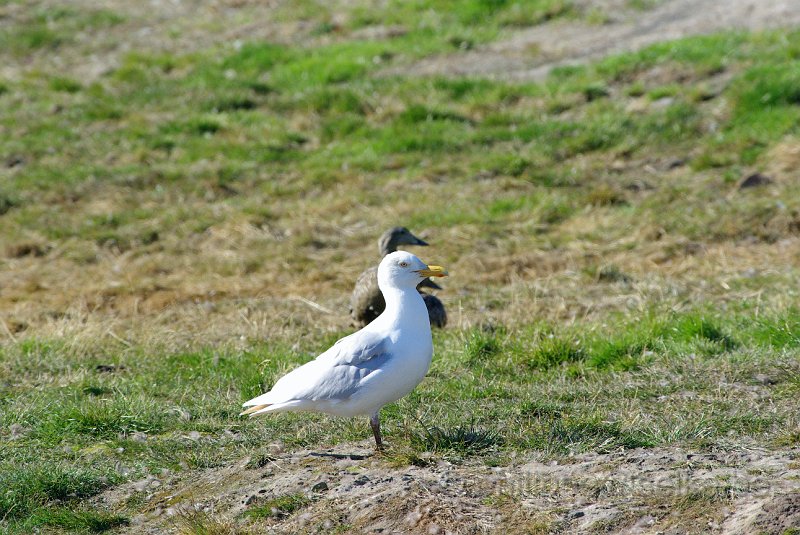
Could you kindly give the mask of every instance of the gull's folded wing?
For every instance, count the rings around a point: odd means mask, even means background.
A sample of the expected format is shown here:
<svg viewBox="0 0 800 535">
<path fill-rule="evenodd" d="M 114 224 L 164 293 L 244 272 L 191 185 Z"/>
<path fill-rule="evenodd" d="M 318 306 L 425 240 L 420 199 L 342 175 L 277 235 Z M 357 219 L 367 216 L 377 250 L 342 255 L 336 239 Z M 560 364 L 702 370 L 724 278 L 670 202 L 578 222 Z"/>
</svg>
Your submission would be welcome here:
<svg viewBox="0 0 800 535">
<path fill-rule="evenodd" d="M 370 332 L 359 331 L 337 341 L 332 347 L 315 359 L 294 370 L 277 381 L 270 391 L 245 403 L 244 407 L 264 405 L 285 404 L 297 401 L 345 400 L 354 394 L 363 380 L 380 368 L 392 357 L 388 350 L 390 338 Z"/>
</svg>

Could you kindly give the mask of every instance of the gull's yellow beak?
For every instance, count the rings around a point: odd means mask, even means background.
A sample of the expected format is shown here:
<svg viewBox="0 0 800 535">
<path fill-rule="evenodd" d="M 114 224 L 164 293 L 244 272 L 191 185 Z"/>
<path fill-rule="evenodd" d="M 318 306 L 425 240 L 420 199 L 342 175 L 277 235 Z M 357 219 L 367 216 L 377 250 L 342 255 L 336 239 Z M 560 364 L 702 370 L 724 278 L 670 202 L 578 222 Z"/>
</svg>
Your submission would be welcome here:
<svg viewBox="0 0 800 535">
<path fill-rule="evenodd" d="M 426 269 L 418 270 L 417 273 L 424 277 L 445 277 L 449 275 L 448 271 L 442 266 L 429 265 Z"/>
</svg>

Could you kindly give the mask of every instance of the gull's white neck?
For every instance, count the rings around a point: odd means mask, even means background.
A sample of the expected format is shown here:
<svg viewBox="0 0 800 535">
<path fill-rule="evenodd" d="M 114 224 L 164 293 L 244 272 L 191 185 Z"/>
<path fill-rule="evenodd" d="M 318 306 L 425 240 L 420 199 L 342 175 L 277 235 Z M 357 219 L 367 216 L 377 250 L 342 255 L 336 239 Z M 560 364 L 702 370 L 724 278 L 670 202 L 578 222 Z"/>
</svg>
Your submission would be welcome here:
<svg viewBox="0 0 800 535">
<path fill-rule="evenodd" d="M 391 286 L 381 288 L 386 304 L 385 311 L 374 321 L 382 326 L 401 330 L 412 329 L 416 332 L 423 334 L 427 332 L 430 338 L 430 324 L 427 309 L 423 300 L 416 288 L 400 288 Z"/>
</svg>

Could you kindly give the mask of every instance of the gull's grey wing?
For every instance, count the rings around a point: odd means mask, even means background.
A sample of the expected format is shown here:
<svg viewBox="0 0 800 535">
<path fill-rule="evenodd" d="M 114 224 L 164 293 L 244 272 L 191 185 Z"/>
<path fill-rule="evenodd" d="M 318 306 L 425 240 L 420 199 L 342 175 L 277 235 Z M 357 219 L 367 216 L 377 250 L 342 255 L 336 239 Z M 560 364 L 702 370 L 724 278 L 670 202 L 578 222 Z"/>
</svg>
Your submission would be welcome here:
<svg viewBox="0 0 800 535">
<path fill-rule="evenodd" d="M 360 330 L 339 340 L 328 350 L 317 358 L 335 364 L 357 364 L 362 363 L 381 355 L 387 351 L 390 341 L 387 336 L 368 331 Z"/>
<path fill-rule="evenodd" d="M 338 341 L 333 346 L 314 360 L 294 370 L 279 380 L 270 391 L 269 403 L 280 403 L 292 400 L 345 400 L 354 394 L 363 380 L 386 364 L 391 358 L 390 341 L 388 337 L 368 332 L 359 331 Z"/>
</svg>

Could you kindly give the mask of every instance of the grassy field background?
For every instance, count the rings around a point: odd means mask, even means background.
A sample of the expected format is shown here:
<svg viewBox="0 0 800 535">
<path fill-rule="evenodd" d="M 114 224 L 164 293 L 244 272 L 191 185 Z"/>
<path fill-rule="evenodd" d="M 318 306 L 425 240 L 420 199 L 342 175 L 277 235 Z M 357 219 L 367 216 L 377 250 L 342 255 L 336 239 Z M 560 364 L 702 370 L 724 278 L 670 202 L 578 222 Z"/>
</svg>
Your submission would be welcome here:
<svg viewBox="0 0 800 535">
<path fill-rule="evenodd" d="M 797 500 L 800 384 L 798 282 L 800 259 L 800 31 L 726 32 L 680 39 L 581 65 L 555 68 L 543 83 L 401 74 L 423 58 L 463 55 L 535 24 L 603 24 L 601 8 L 567 0 L 496 2 L 214 3 L 153 13 L 111 2 L 56 3 L 2 0 L 0 4 L 0 441 L 0 528 L 11 533 L 161 530 L 187 533 L 364 532 L 378 518 L 347 516 L 348 493 L 322 498 L 296 479 L 234 509 L 213 485 L 190 515 L 175 499 L 188 482 L 239 467 L 245 475 L 277 463 L 290 472 L 295 451 L 362 451 L 371 439 L 366 421 L 295 415 L 249 421 L 237 418 L 240 404 L 350 331 L 347 302 L 356 275 L 378 260 L 377 238 L 388 226 L 405 225 L 432 245 L 414 252 L 452 272 L 439 296 L 448 308 L 450 325 L 434 334 L 435 356 L 430 375 L 415 392 L 383 412 L 390 452 L 341 469 L 341 474 L 371 469 L 369 489 L 381 494 L 374 472 L 453 469 L 456 479 L 532 462 L 566 464 L 667 451 L 737 456 L 743 473 L 757 472 L 740 453 L 753 450 L 787 459 L 775 477 Z M 642 530 L 724 531 L 724 521 L 753 496 L 748 486 L 716 476 L 693 495 L 667 494 L 632 502 L 612 493 L 618 514 L 601 518 L 488 488 L 475 496 L 475 510 L 497 510 L 483 523 L 415 506 L 411 497 L 377 508 L 393 529 L 530 532 L 618 532 L 652 519 Z M 659 2 L 627 2 L 628 13 L 653 9 Z M 334 469 L 319 460 L 299 465 L 317 474 Z M 758 529 L 781 534 L 792 524 L 764 523 Z"/>
</svg>

